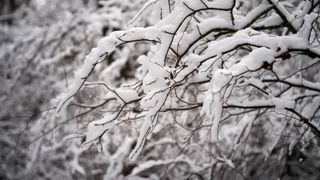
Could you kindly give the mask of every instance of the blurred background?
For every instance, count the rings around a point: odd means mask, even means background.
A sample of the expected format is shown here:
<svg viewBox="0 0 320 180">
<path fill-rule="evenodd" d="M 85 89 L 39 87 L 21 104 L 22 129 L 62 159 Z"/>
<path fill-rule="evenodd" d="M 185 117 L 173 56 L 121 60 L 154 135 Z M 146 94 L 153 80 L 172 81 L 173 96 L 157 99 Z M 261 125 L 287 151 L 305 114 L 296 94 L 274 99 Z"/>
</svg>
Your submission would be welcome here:
<svg viewBox="0 0 320 180">
<path fill-rule="evenodd" d="M 135 15 L 143 4 L 143 0 L 125 0 L 121 1 L 113 0 L 100 1 L 96 0 L 70 0 L 66 1 L 54 0 L 0 0 L 0 7 L 0 99 L 0 156 L 0 179 L 80 179 L 102 179 L 106 169 L 106 165 L 110 160 L 88 153 L 83 156 L 87 162 L 80 162 L 90 170 L 86 176 L 84 170 L 73 161 L 77 156 L 75 152 L 79 144 L 70 146 L 70 142 L 65 142 L 65 137 L 75 131 L 75 127 L 55 128 L 60 122 L 55 117 L 52 110 L 56 104 L 54 100 L 57 95 L 66 90 L 73 77 L 73 71 L 79 68 L 83 62 L 84 58 L 97 43 L 99 39 L 113 31 L 123 29 L 124 25 Z M 111 80 L 118 79 L 114 83 L 120 83 L 121 79 L 131 77 L 134 70 L 129 61 L 125 61 L 113 74 L 107 76 Z M 47 139 L 42 137 L 42 133 L 47 133 L 52 133 Z M 109 65 L 114 59 L 109 60 L 102 67 Z M 133 47 L 130 48 L 123 51 L 132 51 Z M 117 51 L 113 56 L 118 59 Z M 135 52 L 127 56 L 134 57 Z M 71 111 L 67 116 L 74 116 Z M 65 148 L 68 143 L 70 149 Z"/>
</svg>

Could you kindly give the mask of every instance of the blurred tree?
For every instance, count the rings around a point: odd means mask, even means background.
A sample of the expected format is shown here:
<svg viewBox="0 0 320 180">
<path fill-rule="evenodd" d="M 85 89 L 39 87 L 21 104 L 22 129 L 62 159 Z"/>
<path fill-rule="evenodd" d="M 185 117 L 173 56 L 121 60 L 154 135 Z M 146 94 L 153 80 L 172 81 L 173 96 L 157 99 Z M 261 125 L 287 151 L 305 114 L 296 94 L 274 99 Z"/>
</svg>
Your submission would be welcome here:
<svg viewBox="0 0 320 180">
<path fill-rule="evenodd" d="M 30 147 L 31 151 L 25 148 L 32 141 L 53 124 L 54 116 L 42 126 L 37 126 L 37 119 L 48 113 L 53 109 L 54 105 L 50 103 L 51 99 L 57 95 L 60 90 L 66 88 L 73 78 L 72 71 L 81 63 L 82 59 L 98 41 L 101 37 L 112 31 L 120 29 L 134 15 L 141 3 L 140 1 L 126 1 L 122 3 L 115 1 L 99 1 L 94 0 L 82 1 L 50 1 L 42 0 L 20 1 L 1 1 L 0 26 L 0 80 L 1 84 L 0 91 L 0 132 L 1 156 L 0 179 L 19 179 L 27 177 L 34 179 L 42 178 L 46 172 L 48 177 L 61 176 L 71 177 L 69 171 L 56 172 L 53 167 L 57 159 L 53 156 L 54 162 L 47 159 L 43 161 L 34 158 L 45 158 L 45 154 L 41 155 L 34 147 Z M 51 156 L 59 155 L 62 151 L 57 152 L 53 150 Z M 48 145 L 45 142 L 40 147 Z M 53 144 L 58 148 L 59 144 Z M 38 130 L 35 134 L 31 133 Z"/>
</svg>

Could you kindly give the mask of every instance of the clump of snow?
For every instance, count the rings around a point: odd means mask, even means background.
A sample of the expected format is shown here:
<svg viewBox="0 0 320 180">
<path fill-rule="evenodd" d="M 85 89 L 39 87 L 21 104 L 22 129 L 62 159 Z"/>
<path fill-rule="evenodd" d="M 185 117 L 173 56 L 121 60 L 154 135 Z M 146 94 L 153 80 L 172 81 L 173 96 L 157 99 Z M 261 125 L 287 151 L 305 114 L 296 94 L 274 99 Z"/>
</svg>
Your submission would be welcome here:
<svg viewBox="0 0 320 180">
<path fill-rule="evenodd" d="M 292 100 L 288 98 L 280 98 L 274 97 L 270 100 L 274 103 L 275 107 L 275 110 L 278 112 L 285 112 L 286 110 L 286 108 L 290 108 L 290 109 L 294 108 L 295 102 Z"/>
<path fill-rule="evenodd" d="M 132 101 L 137 100 L 140 98 L 137 92 L 136 91 L 129 88 L 123 87 L 119 88 L 114 91 L 121 97 L 121 100 L 123 100 L 127 103 Z"/>
<path fill-rule="evenodd" d="M 107 114 L 104 115 L 104 118 L 89 123 L 87 129 L 87 131 L 85 137 L 85 141 L 81 144 L 81 148 L 84 150 L 88 149 L 89 148 L 93 145 L 95 145 L 99 143 L 100 139 L 101 136 L 106 132 L 111 129 L 115 126 L 114 117 L 116 115 L 107 113 Z"/>
</svg>

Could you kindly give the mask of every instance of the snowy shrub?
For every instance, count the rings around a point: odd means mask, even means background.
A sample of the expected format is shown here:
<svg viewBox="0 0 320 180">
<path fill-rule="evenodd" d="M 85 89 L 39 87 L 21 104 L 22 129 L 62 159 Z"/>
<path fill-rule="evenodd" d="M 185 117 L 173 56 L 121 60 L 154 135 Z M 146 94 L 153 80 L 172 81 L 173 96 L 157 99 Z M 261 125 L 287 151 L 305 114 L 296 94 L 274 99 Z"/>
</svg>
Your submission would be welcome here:
<svg viewBox="0 0 320 180">
<path fill-rule="evenodd" d="M 101 39 L 86 57 L 81 68 L 75 72 L 75 78 L 68 91 L 61 96 L 56 110 L 57 114 L 63 113 L 70 102 L 76 102 L 77 95 L 89 88 L 104 88 L 104 93 L 100 94 L 101 99 L 96 106 L 92 102 L 80 105 L 105 111 L 102 118 L 89 122 L 81 148 L 86 149 L 94 145 L 103 146 L 103 137 L 115 128 L 124 125 L 139 128 L 139 134 L 134 147 L 128 157 L 133 160 L 137 159 L 149 144 L 165 137 L 171 138 L 176 147 L 159 156 L 160 160 L 153 160 L 140 164 L 132 171 L 133 175 L 167 163 L 181 165 L 182 170 L 175 170 L 176 176 L 197 177 L 207 178 L 211 176 L 221 178 L 267 177 L 271 174 L 273 178 L 295 176 L 291 169 L 297 168 L 301 176 L 315 177 L 320 175 L 316 170 L 320 164 L 311 162 L 310 169 L 314 174 L 305 175 L 303 168 L 291 167 L 288 162 L 295 152 L 302 163 L 306 153 L 309 158 L 319 158 L 317 151 L 319 132 L 320 87 L 318 67 L 320 54 L 319 43 L 319 1 L 280 1 L 272 0 L 254 1 L 220 0 L 208 1 L 204 0 L 158 1 L 149 0 L 123 31 L 116 31 Z M 148 51 L 138 56 L 135 60 L 139 66 L 131 79 L 116 86 L 105 77 L 113 74 L 112 70 L 107 70 L 98 81 L 89 77 L 113 52 L 129 44 L 143 41 L 149 45 Z M 263 159 L 252 163 L 265 161 L 262 169 L 249 164 L 254 153 L 260 154 L 253 157 Z M 140 27 L 139 21 L 146 17 L 151 18 L 150 23 Z M 122 63 L 123 58 L 117 58 L 111 67 Z M 269 167 L 267 161 L 278 161 L 273 167 Z M 171 178 L 172 173 L 168 173 L 167 177 Z"/>
<path fill-rule="evenodd" d="M 52 104 L 56 103 L 55 112 L 50 111 L 48 115 L 43 113 L 30 130 L 30 135 L 39 139 L 32 145 L 38 149 L 34 153 L 34 160 L 39 153 L 47 157 L 40 160 L 54 162 L 54 157 L 45 154 L 50 151 L 59 155 L 57 162 L 65 165 L 53 165 L 57 170 L 40 170 L 52 172 L 48 177 L 71 179 L 65 169 L 69 169 L 75 177 L 114 179 L 289 179 L 317 179 L 320 175 L 319 171 L 320 165 L 319 143 L 320 131 L 320 84 L 319 61 L 320 56 L 319 25 L 319 0 L 291 0 L 285 1 L 267 0 L 148 0 L 122 30 L 112 32 L 100 40 L 90 53 L 83 57 L 84 61 L 80 68 L 75 71 L 73 80 L 64 93 L 51 100 Z M 107 1 L 112 8 L 117 1 Z M 40 131 L 39 127 L 45 127 L 44 133 Z M 52 168 L 49 164 L 45 168 Z"/>
</svg>

